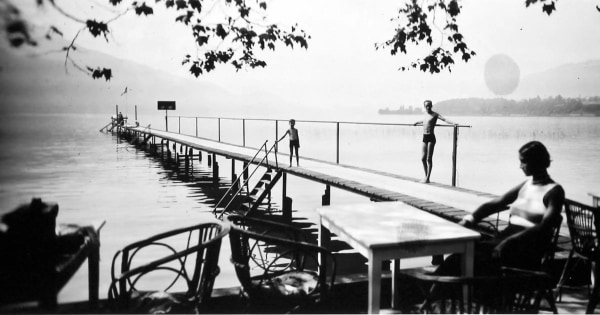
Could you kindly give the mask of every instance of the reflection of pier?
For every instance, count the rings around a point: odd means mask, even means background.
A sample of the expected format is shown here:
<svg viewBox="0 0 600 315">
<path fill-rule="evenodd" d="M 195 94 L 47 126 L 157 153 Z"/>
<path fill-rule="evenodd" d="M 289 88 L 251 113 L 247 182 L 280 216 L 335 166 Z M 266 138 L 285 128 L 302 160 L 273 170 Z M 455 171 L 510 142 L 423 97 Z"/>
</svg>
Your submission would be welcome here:
<svg viewBox="0 0 600 315">
<path fill-rule="evenodd" d="M 401 201 L 420 209 L 438 215 L 455 222 L 484 202 L 490 199 L 493 195 L 481 192 L 436 183 L 424 184 L 414 178 L 319 160 L 303 158 L 301 167 L 291 167 L 280 165 L 277 161 L 287 161 L 288 154 L 276 153 L 268 153 L 268 158 L 263 165 L 267 168 L 283 173 L 282 179 L 283 191 L 282 201 L 285 213 L 286 198 L 286 176 L 293 175 L 326 185 L 325 192 L 322 198 L 324 206 L 330 204 L 330 188 L 334 187 L 367 197 L 374 201 Z M 219 171 L 217 156 L 224 157 L 232 161 L 232 181 L 238 176 L 235 172 L 235 162 L 239 161 L 245 165 L 256 164 L 256 149 L 187 135 L 141 127 L 128 126 L 122 130 L 139 140 L 136 141 L 159 144 L 155 147 L 170 150 L 171 146 L 179 145 L 179 153 L 173 152 L 175 159 L 184 159 L 187 166 L 194 158 L 200 158 L 203 152 L 207 153 L 208 158 L 212 160 L 213 178 L 218 179 Z M 481 222 L 482 232 L 488 230 L 497 223 L 494 219 L 493 222 Z M 499 220 L 500 226 L 507 223 Z M 247 174 L 241 174 L 246 178 Z"/>
</svg>

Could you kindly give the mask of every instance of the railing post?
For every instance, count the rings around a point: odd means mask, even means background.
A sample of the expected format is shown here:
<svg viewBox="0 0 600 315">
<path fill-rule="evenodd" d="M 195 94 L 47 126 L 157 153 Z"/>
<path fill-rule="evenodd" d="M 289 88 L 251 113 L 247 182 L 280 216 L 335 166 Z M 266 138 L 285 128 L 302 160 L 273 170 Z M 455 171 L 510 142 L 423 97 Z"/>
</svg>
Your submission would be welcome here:
<svg viewBox="0 0 600 315">
<path fill-rule="evenodd" d="M 198 137 L 198 117 L 195 117 L 195 126 L 196 124 L 195 131 L 195 136 Z"/>
<path fill-rule="evenodd" d="M 242 120 L 243 126 L 243 139 L 242 144 L 244 148 L 247 145 L 245 143 L 246 135 L 245 120 L 245 119 Z"/>
<path fill-rule="evenodd" d="M 218 121 L 218 141 L 221 142 L 221 119 L 219 116 Z"/>
<path fill-rule="evenodd" d="M 181 134 L 181 116 L 178 116 L 178 133 Z"/>
<path fill-rule="evenodd" d="M 135 105 L 135 120 L 137 121 L 138 120 L 137 113 L 137 105 Z"/>
<path fill-rule="evenodd" d="M 338 122 L 335 124 L 337 125 L 336 142 L 336 162 L 338 165 L 340 161 L 339 156 L 340 158 L 340 123 Z"/>
<path fill-rule="evenodd" d="M 458 130 L 458 126 L 455 125 L 453 128 L 453 141 L 452 162 L 452 186 L 456 186 L 456 175 L 457 155 L 457 150 Z"/>
<path fill-rule="evenodd" d="M 278 135 L 278 121 L 276 118 L 275 123 L 275 142 L 276 140 L 277 142 L 279 138 Z M 279 152 L 278 151 L 278 143 L 276 142 L 275 147 L 275 153 Z"/>
</svg>

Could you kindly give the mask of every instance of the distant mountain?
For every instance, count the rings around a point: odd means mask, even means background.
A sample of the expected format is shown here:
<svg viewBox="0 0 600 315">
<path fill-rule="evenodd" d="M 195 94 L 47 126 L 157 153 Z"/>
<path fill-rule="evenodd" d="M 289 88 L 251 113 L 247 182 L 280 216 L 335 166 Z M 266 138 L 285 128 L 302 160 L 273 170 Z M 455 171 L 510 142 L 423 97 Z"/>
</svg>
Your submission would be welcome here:
<svg viewBox="0 0 600 315">
<path fill-rule="evenodd" d="M 549 70 L 529 75 L 522 78 L 518 88 L 514 93 L 503 98 L 484 98 L 476 97 L 456 99 L 449 99 L 436 102 L 435 106 L 439 111 L 449 115 L 556 115 L 600 115 L 600 101 L 598 101 L 600 94 L 600 60 L 592 60 L 587 62 L 566 64 Z M 379 114 L 398 114 L 403 115 L 410 114 L 402 105 L 397 109 L 379 109 Z"/>
<path fill-rule="evenodd" d="M 88 64 L 94 67 L 101 66 L 113 69 L 113 78 L 107 82 L 103 78 L 94 80 L 71 65 L 67 66 L 68 74 L 65 70 L 65 61 L 63 53 L 39 55 L 33 56 L 23 51 L 0 47 L 0 97 L 2 101 L 0 112 L 10 111 L 56 113 L 114 113 L 116 103 L 124 113 L 126 108 L 130 116 L 134 110 L 134 105 L 138 105 L 138 112 L 152 113 L 157 111 L 157 100 L 176 100 L 178 109 L 172 115 L 191 116 L 242 116 L 249 107 L 271 106 L 279 100 L 265 91 L 246 91 L 239 88 L 215 85 L 205 78 L 183 77 L 161 71 L 127 60 L 123 60 L 97 52 L 78 52 Z M 259 99 L 251 95 L 264 95 L 264 99 Z M 129 93 L 122 96 L 126 86 Z"/>
<path fill-rule="evenodd" d="M 566 64 L 549 70 L 529 75 L 523 77 L 516 91 L 508 97 L 513 99 L 537 97 L 553 97 L 559 95 L 563 97 L 588 97 L 600 95 L 600 60 L 592 60 L 587 62 Z"/>
</svg>

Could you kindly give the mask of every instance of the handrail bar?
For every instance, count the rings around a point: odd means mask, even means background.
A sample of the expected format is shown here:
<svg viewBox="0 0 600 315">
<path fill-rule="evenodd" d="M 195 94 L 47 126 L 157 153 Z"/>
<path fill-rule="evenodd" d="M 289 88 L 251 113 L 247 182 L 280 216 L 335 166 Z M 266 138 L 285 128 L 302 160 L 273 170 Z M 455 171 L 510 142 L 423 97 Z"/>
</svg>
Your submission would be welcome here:
<svg viewBox="0 0 600 315">
<path fill-rule="evenodd" d="M 250 174 L 245 180 L 243 184 L 239 186 L 239 187 L 234 195 L 238 195 L 241 191 L 244 185 L 248 186 L 247 185 L 250 179 L 256 172 L 260 166 L 262 166 L 266 159 L 268 164 L 268 156 L 273 150 L 276 144 L 277 143 L 273 144 L 269 150 L 266 149 L 266 144 L 268 140 L 259 148 L 258 153 L 264 146 L 265 150 L 265 155 L 256 165 L 254 169 Z M 226 209 L 230 206 L 233 201 L 233 197 L 225 206 L 219 215 L 219 219 L 221 219 Z M 213 212 L 216 210 L 221 201 L 214 208 Z M 233 183 L 228 192 L 234 187 Z M 249 192 L 247 188 L 247 195 L 249 198 Z M 250 163 L 249 163 L 245 170 L 249 167 Z M 221 200 L 228 194 L 226 193 Z M 276 164 L 277 166 L 277 161 Z"/>
<path fill-rule="evenodd" d="M 235 181 L 232 183 L 230 187 L 226 192 L 216 204 L 213 210 L 214 213 L 218 207 L 225 198 L 236 184 L 240 181 L 238 176 Z M 250 161 L 243 170 L 242 173 L 243 173 L 249 168 L 251 164 L 261 151 L 264 146 L 265 148 L 268 141 L 269 140 L 265 140 L 265 142 L 259 148 L 255 154 Z"/>
<path fill-rule="evenodd" d="M 415 126 L 411 123 L 393 123 L 371 122 L 342 121 L 315 120 L 306 120 L 296 119 L 296 122 L 315 123 L 338 123 L 345 124 L 368 125 L 376 125 L 399 126 Z M 172 116 L 168 118 L 188 118 L 192 119 L 196 118 L 205 119 L 215 119 L 247 121 L 264 121 L 268 122 L 279 121 L 287 121 L 290 119 L 264 118 L 247 118 L 225 117 L 203 116 Z M 446 125 L 438 125 L 435 127 L 454 127 L 455 125 L 448 124 Z M 457 127 L 463 127 L 472 128 L 472 125 L 466 125 L 458 124 Z"/>
<path fill-rule="evenodd" d="M 112 120 L 111 122 L 110 122 L 99 130 L 101 133 L 102 131 L 102 130 L 106 129 L 108 126 L 114 123 Z"/>
<path fill-rule="evenodd" d="M 336 132 L 335 145 L 335 163 L 340 164 L 340 125 L 357 125 L 380 126 L 413 127 L 419 126 L 414 123 L 373 122 L 340 121 L 318 120 L 304 120 L 300 119 L 296 122 L 328 124 L 333 124 Z M 179 116 L 179 127 L 181 130 L 181 118 L 186 118 L 195 119 L 196 123 L 196 136 L 198 136 L 198 119 L 213 119 L 218 120 L 217 133 L 218 142 L 221 142 L 221 124 L 222 120 L 241 121 L 243 125 L 242 134 L 242 145 L 246 148 L 246 121 L 274 122 L 275 126 L 275 138 L 278 139 L 279 121 L 287 121 L 287 119 L 259 118 L 216 117 L 212 116 Z M 471 125 L 455 124 L 441 124 L 437 127 L 444 128 L 452 127 L 452 154 L 451 158 L 452 164 L 452 177 L 451 182 L 452 186 L 457 186 L 457 161 L 458 139 L 459 128 L 471 128 Z M 275 152 L 278 152 L 276 147 Z M 176 116 L 171 118 L 177 118 Z"/>
</svg>

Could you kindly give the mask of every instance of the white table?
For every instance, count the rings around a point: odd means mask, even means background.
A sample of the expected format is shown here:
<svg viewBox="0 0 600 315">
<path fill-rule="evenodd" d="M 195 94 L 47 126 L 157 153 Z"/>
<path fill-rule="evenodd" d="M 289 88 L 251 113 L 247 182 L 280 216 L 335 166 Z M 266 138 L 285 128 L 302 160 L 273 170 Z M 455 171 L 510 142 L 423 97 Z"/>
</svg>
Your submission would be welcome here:
<svg viewBox="0 0 600 315">
<path fill-rule="evenodd" d="M 600 207 L 600 193 L 594 192 L 590 192 L 589 195 L 592 196 L 592 205 L 595 207 Z"/>
<path fill-rule="evenodd" d="M 330 235 L 324 228 L 337 235 L 339 239 L 347 243 L 369 260 L 368 274 L 369 287 L 368 292 L 368 313 L 378 313 L 380 308 L 381 280 L 382 262 L 386 260 L 393 260 L 392 306 L 397 305 L 399 299 L 396 290 L 397 273 L 400 268 L 399 259 L 453 253 L 462 253 L 463 274 L 467 276 L 473 276 L 474 244 L 481 234 L 401 202 L 373 202 L 371 203 L 321 207 L 316 209 L 321 219 L 319 238 L 319 244 L 326 247 Z"/>
</svg>

